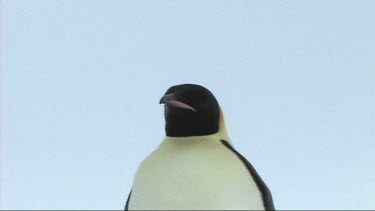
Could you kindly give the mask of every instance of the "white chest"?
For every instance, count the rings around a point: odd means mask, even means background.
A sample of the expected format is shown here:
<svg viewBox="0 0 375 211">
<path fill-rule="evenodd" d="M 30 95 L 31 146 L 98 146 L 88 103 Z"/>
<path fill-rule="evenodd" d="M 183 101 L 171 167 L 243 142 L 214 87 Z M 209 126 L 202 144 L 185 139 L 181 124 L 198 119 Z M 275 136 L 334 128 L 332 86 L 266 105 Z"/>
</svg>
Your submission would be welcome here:
<svg viewBox="0 0 375 211">
<path fill-rule="evenodd" d="M 229 150 L 218 141 L 214 140 L 194 141 L 190 142 L 184 141 L 185 143 L 165 140 L 147 159 L 143 161 L 138 170 L 135 178 L 131 197 L 129 205 L 129 209 L 180 209 L 188 210 L 195 209 L 255 209 L 260 210 L 264 208 L 260 192 L 243 163 Z"/>
</svg>

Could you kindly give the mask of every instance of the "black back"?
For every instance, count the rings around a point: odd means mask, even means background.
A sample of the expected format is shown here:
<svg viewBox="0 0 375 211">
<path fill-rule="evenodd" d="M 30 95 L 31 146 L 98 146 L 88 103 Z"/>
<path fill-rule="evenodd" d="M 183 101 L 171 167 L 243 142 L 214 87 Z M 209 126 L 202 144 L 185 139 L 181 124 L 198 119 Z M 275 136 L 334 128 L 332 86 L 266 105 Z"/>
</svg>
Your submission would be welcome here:
<svg viewBox="0 0 375 211">
<path fill-rule="evenodd" d="M 275 210 L 271 193 L 267 186 L 256 171 L 255 169 L 248 160 L 244 157 L 230 145 L 227 141 L 223 140 L 221 140 L 222 144 L 234 153 L 241 160 L 248 170 L 251 176 L 254 180 L 257 185 L 257 186 L 261 193 L 263 201 L 263 204 L 266 210 Z"/>
<path fill-rule="evenodd" d="M 133 190 L 131 190 L 128 196 L 124 210 L 127 211 L 128 211 L 129 203 L 132 191 Z"/>
</svg>

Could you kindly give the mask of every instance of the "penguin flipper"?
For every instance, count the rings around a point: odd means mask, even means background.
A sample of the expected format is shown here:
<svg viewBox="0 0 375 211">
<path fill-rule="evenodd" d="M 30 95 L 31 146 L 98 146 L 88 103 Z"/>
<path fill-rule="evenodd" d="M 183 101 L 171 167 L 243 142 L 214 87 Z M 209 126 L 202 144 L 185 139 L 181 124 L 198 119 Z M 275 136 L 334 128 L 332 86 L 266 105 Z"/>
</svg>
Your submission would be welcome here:
<svg viewBox="0 0 375 211">
<path fill-rule="evenodd" d="M 263 201 L 263 204 L 266 210 L 275 210 L 274 204 L 273 202 L 272 195 L 269 189 L 249 161 L 236 150 L 234 149 L 230 143 L 225 140 L 221 140 L 222 144 L 235 154 L 236 154 L 239 159 L 241 160 L 248 170 L 258 187 L 261 192 L 262 197 Z"/>
<path fill-rule="evenodd" d="M 133 190 L 131 190 L 128 196 L 124 210 L 127 211 L 128 211 L 129 203 L 132 191 Z"/>
</svg>

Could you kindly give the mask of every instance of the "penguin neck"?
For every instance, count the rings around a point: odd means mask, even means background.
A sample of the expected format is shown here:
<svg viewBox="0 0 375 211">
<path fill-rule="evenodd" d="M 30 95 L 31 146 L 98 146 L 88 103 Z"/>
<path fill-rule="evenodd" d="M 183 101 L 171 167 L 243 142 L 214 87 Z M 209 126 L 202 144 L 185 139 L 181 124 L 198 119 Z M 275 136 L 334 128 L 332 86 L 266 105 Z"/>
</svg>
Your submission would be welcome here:
<svg viewBox="0 0 375 211">
<path fill-rule="evenodd" d="M 224 140 L 231 144 L 232 146 L 226 127 L 224 113 L 220 107 L 220 113 L 219 128 L 218 132 L 214 133 L 214 134 L 199 136 L 176 137 L 174 137 L 166 136 L 165 141 L 169 141 L 184 142 L 191 142 L 209 140 L 216 140 L 219 142 L 221 141 L 219 140 Z"/>
<path fill-rule="evenodd" d="M 200 141 L 209 140 L 218 139 L 218 133 L 213 134 L 200 136 L 194 136 L 178 137 L 174 137 L 166 136 L 164 141 L 186 142 L 191 142 Z"/>
</svg>

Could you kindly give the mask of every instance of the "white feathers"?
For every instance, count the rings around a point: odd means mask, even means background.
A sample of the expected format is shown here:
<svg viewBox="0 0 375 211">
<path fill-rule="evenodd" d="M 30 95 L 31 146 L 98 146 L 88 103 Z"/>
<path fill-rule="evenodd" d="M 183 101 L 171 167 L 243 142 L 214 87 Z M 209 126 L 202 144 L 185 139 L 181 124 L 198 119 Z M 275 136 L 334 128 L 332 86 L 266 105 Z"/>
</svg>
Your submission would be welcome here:
<svg viewBox="0 0 375 211">
<path fill-rule="evenodd" d="M 264 209 L 260 192 L 243 163 L 232 152 L 222 145 L 217 135 L 185 138 L 171 138 L 167 137 L 159 147 L 146 159 L 142 163 L 139 168 L 135 178 L 129 209 L 234 209 Z"/>
</svg>

